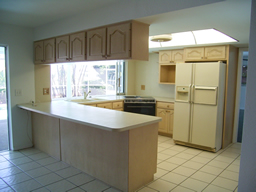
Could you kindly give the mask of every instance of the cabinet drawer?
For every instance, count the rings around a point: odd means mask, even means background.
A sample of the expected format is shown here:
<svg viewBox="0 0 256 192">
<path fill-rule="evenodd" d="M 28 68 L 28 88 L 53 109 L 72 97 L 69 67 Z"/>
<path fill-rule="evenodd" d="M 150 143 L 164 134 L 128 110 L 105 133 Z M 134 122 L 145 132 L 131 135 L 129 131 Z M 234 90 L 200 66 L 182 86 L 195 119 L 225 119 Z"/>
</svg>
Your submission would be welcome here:
<svg viewBox="0 0 256 192">
<path fill-rule="evenodd" d="M 113 109 L 122 108 L 123 108 L 123 102 L 121 101 L 119 102 L 113 102 Z"/>
<path fill-rule="evenodd" d="M 174 103 L 162 102 L 157 102 L 157 108 L 163 108 L 170 109 L 174 109 Z"/>
<path fill-rule="evenodd" d="M 101 104 L 97 104 L 97 107 L 103 108 L 112 109 L 112 103 L 99 103 Z"/>
</svg>

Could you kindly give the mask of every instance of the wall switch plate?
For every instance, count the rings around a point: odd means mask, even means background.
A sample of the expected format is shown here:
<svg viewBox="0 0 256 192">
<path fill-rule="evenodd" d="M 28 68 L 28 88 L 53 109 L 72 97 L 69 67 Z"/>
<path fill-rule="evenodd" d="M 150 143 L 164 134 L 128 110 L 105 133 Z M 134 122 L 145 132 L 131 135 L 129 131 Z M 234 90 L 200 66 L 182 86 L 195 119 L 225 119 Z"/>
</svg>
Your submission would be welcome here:
<svg viewBox="0 0 256 192">
<path fill-rule="evenodd" d="M 43 95 L 49 95 L 49 88 L 43 88 Z"/>
<path fill-rule="evenodd" d="M 15 96 L 22 96 L 22 90 L 20 89 L 15 89 Z"/>
<path fill-rule="evenodd" d="M 141 90 L 145 90 L 145 85 L 141 85 Z"/>
</svg>

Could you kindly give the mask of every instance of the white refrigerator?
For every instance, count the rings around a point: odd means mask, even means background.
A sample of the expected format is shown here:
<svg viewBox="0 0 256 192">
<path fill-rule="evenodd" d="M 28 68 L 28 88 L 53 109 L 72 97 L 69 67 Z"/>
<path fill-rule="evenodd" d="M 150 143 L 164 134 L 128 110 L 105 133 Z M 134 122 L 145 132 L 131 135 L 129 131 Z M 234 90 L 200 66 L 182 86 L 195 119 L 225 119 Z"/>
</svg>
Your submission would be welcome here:
<svg viewBox="0 0 256 192">
<path fill-rule="evenodd" d="M 207 63 L 182 63 L 176 64 L 176 76 L 175 83 L 176 87 L 175 91 L 176 93 L 175 97 L 174 112 L 173 138 L 176 144 L 180 144 L 203 149 L 215 152 L 221 148 L 222 141 L 222 137 L 224 104 L 225 84 L 226 64 L 219 62 L 211 62 Z"/>
</svg>

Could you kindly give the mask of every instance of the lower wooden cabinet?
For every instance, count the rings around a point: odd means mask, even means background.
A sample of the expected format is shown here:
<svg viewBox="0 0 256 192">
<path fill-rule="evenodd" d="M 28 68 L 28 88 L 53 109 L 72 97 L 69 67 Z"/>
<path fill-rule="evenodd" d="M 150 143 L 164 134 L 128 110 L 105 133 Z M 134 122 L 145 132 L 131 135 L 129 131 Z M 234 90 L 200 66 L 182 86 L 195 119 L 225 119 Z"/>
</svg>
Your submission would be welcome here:
<svg viewBox="0 0 256 192">
<path fill-rule="evenodd" d="M 114 110 L 123 111 L 123 101 L 119 101 L 117 102 L 113 102 L 112 109 Z"/>
<path fill-rule="evenodd" d="M 123 101 L 115 101 L 117 102 L 113 102 L 99 103 L 90 104 L 84 103 L 84 105 L 85 105 L 97 107 L 103 108 L 116 110 L 121 111 L 123 111 Z"/>
<path fill-rule="evenodd" d="M 112 103 L 111 102 L 109 103 L 101 103 L 95 105 L 98 107 L 103 108 L 112 109 Z"/>
<path fill-rule="evenodd" d="M 173 132 L 173 125 L 174 105 L 173 103 L 163 102 L 157 102 L 157 108 L 156 112 L 158 117 L 162 117 L 162 121 L 160 122 L 159 123 L 159 130 L 158 128 L 159 134 L 160 134 L 173 137 L 172 136 Z"/>
</svg>

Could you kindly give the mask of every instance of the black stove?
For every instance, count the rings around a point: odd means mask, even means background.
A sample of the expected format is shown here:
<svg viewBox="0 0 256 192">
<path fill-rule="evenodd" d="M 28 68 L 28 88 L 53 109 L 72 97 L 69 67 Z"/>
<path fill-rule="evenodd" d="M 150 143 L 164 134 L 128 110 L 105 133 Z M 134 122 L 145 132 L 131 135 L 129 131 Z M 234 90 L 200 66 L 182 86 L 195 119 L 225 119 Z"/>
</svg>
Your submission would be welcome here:
<svg viewBox="0 0 256 192">
<path fill-rule="evenodd" d="M 125 97 L 124 102 L 124 111 L 129 112 L 142 114 L 155 116 L 155 109 L 156 101 L 153 97 L 147 96 L 123 96 Z"/>
</svg>

